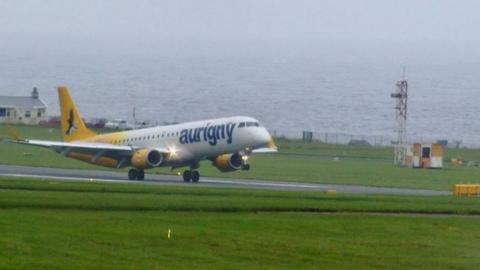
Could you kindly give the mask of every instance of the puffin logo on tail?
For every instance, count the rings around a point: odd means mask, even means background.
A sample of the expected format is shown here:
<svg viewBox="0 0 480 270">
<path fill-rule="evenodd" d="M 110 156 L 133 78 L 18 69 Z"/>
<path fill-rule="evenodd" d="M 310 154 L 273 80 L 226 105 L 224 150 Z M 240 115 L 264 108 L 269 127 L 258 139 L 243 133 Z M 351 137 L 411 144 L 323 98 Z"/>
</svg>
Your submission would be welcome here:
<svg viewBox="0 0 480 270">
<path fill-rule="evenodd" d="M 70 109 L 69 113 L 69 117 L 67 121 L 68 127 L 66 133 L 66 135 L 71 135 L 77 128 L 74 123 L 74 113 L 72 109 Z"/>
</svg>

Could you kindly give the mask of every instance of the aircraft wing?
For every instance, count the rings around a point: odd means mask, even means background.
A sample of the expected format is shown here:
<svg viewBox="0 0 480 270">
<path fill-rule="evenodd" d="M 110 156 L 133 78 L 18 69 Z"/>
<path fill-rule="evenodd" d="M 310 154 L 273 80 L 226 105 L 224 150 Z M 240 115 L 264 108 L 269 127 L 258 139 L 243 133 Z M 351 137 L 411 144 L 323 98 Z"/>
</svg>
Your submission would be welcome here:
<svg viewBox="0 0 480 270">
<path fill-rule="evenodd" d="M 111 157 L 117 159 L 123 157 L 128 157 L 132 156 L 133 152 L 138 149 L 132 146 L 116 145 L 103 143 L 87 142 L 80 141 L 68 142 L 57 141 L 37 140 L 11 140 L 10 142 L 41 147 L 48 148 L 55 150 L 55 151 L 64 155 L 67 155 L 72 152 L 86 154 L 99 155 Z M 161 149 L 155 148 L 159 151 L 165 153 L 169 153 L 168 149 Z"/>
<path fill-rule="evenodd" d="M 21 140 L 19 141 L 12 141 L 17 143 L 42 147 L 54 149 L 58 152 L 62 152 L 63 150 L 68 149 L 73 152 L 94 152 L 103 150 L 112 151 L 118 151 L 130 153 L 135 149 L 129 146 L 122 146 L 102 143 L 82 142 L 64 142 L 58 141 L 36 140 Z"/>
<path fill-rule="evenodd" d="M 259 153 L 274 153 L 278 152 L 278 150 L 275 146 L 274 148 L 260 148 L 252 150 L 253 155 L 254 154 Z"/>
</svg>

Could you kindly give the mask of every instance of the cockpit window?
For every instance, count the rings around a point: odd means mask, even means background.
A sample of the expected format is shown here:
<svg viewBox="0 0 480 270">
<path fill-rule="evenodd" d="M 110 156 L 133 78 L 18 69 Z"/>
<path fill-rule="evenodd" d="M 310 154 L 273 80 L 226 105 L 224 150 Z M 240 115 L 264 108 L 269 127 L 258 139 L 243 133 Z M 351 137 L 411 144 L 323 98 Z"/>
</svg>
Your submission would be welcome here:
<svg viewBox="0 0 480 270">
<path fill-rule="evenodd" d="M 241 122 L 238 127 L 241 128 L 245 127 L 245 122 Z"/>
<path fill-rule="evenodd" d="M 258 127 L 261 125 L 257 122 L 246 122 L 246 126 L 249 127 Z"/>
</svg>

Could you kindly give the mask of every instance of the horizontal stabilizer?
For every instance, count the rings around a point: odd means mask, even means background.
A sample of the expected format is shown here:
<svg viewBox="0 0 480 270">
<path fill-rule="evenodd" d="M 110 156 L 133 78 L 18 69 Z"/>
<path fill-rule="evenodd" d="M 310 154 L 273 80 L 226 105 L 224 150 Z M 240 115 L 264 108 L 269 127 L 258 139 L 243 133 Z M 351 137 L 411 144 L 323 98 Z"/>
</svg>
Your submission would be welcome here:
<svg viewBox="0 0 480 270">
<path fill-rule="evenodd" d="M 5 126 L 7 130 L 7 132 L 11 140 L 18 141 L 22 140 L 22 139 L 15 128 L 10 123 L 6 123 Z"/>
</svg>

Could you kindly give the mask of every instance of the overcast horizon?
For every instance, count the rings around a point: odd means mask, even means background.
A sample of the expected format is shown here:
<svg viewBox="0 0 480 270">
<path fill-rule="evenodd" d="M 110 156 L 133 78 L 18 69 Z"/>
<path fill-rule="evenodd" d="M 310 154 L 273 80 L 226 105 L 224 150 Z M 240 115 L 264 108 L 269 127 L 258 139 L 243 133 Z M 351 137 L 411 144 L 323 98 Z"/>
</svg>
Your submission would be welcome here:
<svg viewBox="0 0 480 270">
<path fill-rule="evenodd" d="M 417 57 L 429 61 L 438 58 L 462 62 L 480 61 L 478 49 L 480 45 L 480 16 L 476 15 L 480 7 L 480 1 L 435 1 L 431 0 L 417 1 L 409 0 L 400 2 L 394 1 L 278 1 L 271 0 L 255 1 L 251 0 L 235 1 L 148 1 L 95 1 L 91 0 L 74 2 L 29 0 L 25 1 L 2 0 L 0 4 L 0 35 L 3 40 L 0 44 L 3 54 L 32 52 L 37 53 L 116 53 L 131 54 L 138 53 L 167 55 L 172 53 L 208 55 L 217 53 L 223 55 L 251 55 L 298 56 L 303 54 L 327 58 L 332 56 L 349 59 L 380 59 L 393 55 L 400 62 L 411 61 Z"/>
<path fill-rule="evenodd" d="M 257 117 L 269 128 L 294 133 L 302 129 L 359 134 L 392 134 L 393 102 L 390 97 L 395 81 L 401 78 L 401 66 L 406 65 L 409 84 L 409 133 L 415 135 L 430 134 L 440 138 L 461 139 L 467 133 L 466 141 L 475 142 L 480 124 L 476 117 L 480 66 L 480 15 L 480 2 L 468 1 L 286 1 L 261 0 L 223 1 L 118 1 L 0 0 L 0 65 L 3 75 L 0 80 L 1 95 L 27 95 L 33 86 L 38 87 L 52 115 L 58 112 L 55 86 L 69 85 L 85 117 L 130 118 L 133 107 L 138 107 L 137 116 L 154 121 L 180 121 L 242 114 Z M 104 109 L 104 100 L 115 100 L 108 111 Z"/>
<path fill-rule="evenodd" d="M 217 0 L 203 1 L 186 0 L 166 1 L 141 0 L 137 1 L 116 0 L 102 1 L 89 0 L 64 2 L 60 0 L 28 0 L 24 1 L 2 0 L 0 4 L 0 34 L 70 34 L 82 36 L 169 37 L 236 38 L 275 38 L 353 40 L 432 41 L 480 41 L 478 33 L 480 3 L 476 1 L 436 1 L 432 0 L 376 1 L 290 1 L 258 0 L 224 1 Z"/>
</svg>

